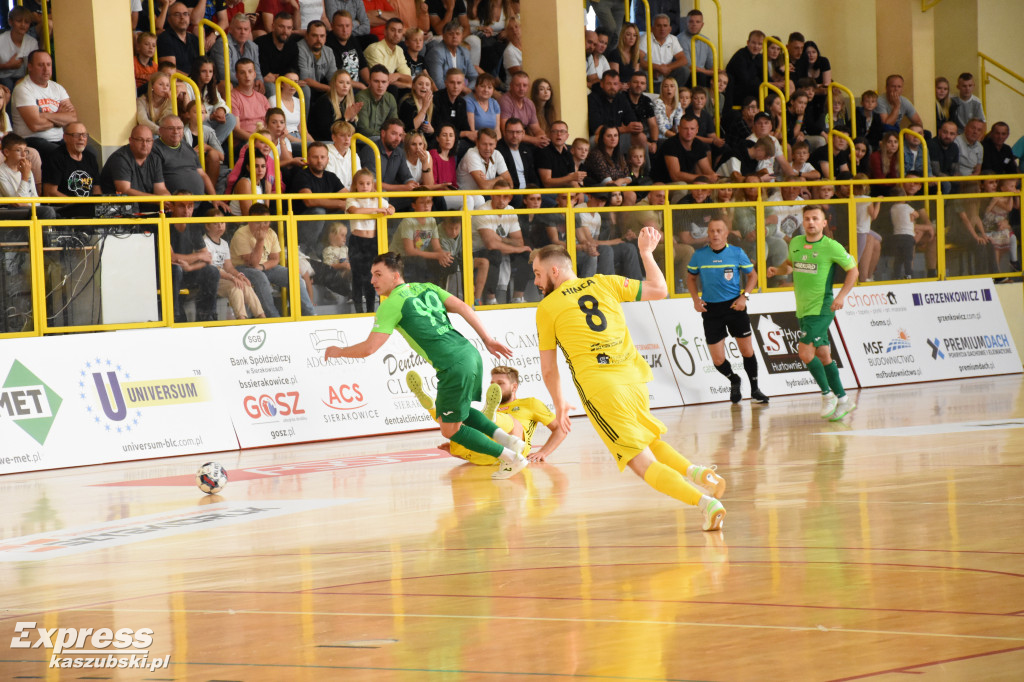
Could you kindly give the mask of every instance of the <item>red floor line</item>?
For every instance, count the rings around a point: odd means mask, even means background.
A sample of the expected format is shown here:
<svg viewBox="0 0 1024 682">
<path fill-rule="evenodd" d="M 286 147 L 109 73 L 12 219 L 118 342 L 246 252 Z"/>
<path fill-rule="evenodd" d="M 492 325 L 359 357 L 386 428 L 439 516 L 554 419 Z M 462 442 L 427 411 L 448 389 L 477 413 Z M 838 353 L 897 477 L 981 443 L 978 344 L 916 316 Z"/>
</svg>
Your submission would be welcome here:
<svg viewBox="0 0 1024 682">
<path fill-rule="evenodd" d="M 978 658 L 1024 650 L 1024 646 L 1010 648 L 956 657 L 917 664 L 904 666 L 860 675 L 829 680 L 829 682 L 848 682 L 852 680 L 864 679 L 892 673 L 904 673 L 912 671 L 917 668 L 931 667 L 944 664 L 974 659 Z"/>
</svg>

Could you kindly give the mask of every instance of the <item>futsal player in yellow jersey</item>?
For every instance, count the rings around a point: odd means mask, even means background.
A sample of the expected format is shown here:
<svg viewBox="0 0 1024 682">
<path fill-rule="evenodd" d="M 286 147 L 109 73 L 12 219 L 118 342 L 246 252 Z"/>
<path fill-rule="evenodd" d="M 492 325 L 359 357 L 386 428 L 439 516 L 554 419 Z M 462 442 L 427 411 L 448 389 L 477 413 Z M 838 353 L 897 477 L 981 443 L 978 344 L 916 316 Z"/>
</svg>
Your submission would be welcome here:
<svg viewBox="0 0 1024 682">
<path fill-rule="evenodd" d="M 526 443 L 525 453 L 529 453 L 538 422 L 549 428 L 551 432 L 546 442 L 537 452 L 525 455 L 530 462 L 543 462 L 568 435 L 554 423 L 555 416 L 542 401 L 534 397 L 518 398 L 519 374 L 515 368 L 501 365 L 491 369 L 492 382 L 485 393 L 485 405 L 481 412 L 504 430 Z M 439 448 L 460 459 L 483 466 L 495 465 L 494 458 L 453 442 L 442 444 Z M 407 384 L 424 408 L 434 417 L 435 411 L 433 398 L 424 390 L 422 377 L 414 370 L 407 372 Z"/>
<path fill-rule="evenodd" d="M 718 499 L 725 490 L 725 481 L 711 468 L 693 464 L 660 438 L 667 428 L 650 413 L 647 383 L 653 378 L 651 369 L 633 345 L 622 309 L 622 302 L 663 299 L 669 290 L 652 254 L 661 239 L 661 232 L 644 226 L 637 241 L 646 276 L 645 282 L 614 276 L 599 275 L 577 279 L 568 253 L 562 246 L 550 245 L 533 252 L 535 283 L 545 297 L 536 310 L 542 376 L 556 408 L 555 424 L 567 432 L 570 428 L 567 403 L 561 389 L 555 346 L 561 347 L 585 411 L 603 442 L 615 457 L 620 471 L 628 467 L 656 490 L 703 511 L 705 532 L 721 530 L 726 510 Z M 710 495 L 698 490 L 691 481 L 707 489 Z"/>
</svg>

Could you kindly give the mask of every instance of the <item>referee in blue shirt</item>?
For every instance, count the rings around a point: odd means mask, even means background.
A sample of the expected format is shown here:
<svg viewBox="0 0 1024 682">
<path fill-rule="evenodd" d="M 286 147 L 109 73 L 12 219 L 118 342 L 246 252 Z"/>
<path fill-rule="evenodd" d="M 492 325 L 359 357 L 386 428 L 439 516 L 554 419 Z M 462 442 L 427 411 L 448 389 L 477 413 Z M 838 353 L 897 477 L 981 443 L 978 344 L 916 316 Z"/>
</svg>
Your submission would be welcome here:
<svg viewBox="0 0 1024 682">
<path fill-rule="evenodd" d="M 758 364 L 753 354 L 750 320 L 745 306 L 750 292 L 757 284 L 757 276 L 752 263 L 742 249 L 728 244 L 728 225 L 718 217 L 711 219 L 707 227 L 708 245 L 694 253 L 687 266 L 687 286 L 696 310 L 702 313 L 705 336 L 715 368 L 731 382 L 730 400 L 735 404 L 741 400 L 741 378 L 735 374 L 725 356 L 724 340 L 729 334 L 736 339 L 751 388 L 751 401 L 765 405 L 770 399 L 758 389 Z"/>
</svg>

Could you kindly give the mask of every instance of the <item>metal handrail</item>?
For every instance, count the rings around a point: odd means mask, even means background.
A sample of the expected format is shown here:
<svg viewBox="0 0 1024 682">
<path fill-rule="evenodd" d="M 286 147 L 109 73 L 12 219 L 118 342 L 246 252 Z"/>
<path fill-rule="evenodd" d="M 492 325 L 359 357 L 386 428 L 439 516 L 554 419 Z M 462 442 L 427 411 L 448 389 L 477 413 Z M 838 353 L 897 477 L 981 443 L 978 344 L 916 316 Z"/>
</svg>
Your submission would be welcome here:
<svg viewBox="0 0 1024 682">
<path fill-rule="evenodd" d="M 198 28 L 199 50 L 201 55 L 205 56 L 205 27 L 209 26 L 217 32 L 222 40 L 223 48 L 225 99 L 229 111 L 232 111 L 232 91 L 230 67 L 230 48 L 227 35 L 223 28 L 214 22 L 204 18 L 200 23 Z M 234 149 L 234 136 L 233 134 L 228 137 L 228 153 L 229 159 L 233 164 L 235 160 Z"/>
<path fill-rule="evenodd" d="M 713 72 L 712 83 L 714 94 L 714 114 L 716 135 L 721 136 L 720 121 L 719 92 L 718 75 L 720 68 L 719 56 L 714 45 L 707 39 L 700 35 L 695 35 L 691 37 L 690 45 L 691 49 L 690 55 L 691 59 L 690 70 L 691 68 L 691 83 L 692 87 L 697 87 L 697 73 L 694 62 L 696 41 L 700 41 L 706 43 L 712 52 L 713 60 Z"/>
<path fill-rule="evenodd" d="M 843 91 L 849 97 L 850 107 L 851 137 L 856 139 L 857 135 L 855 108 L 856 99 L 850 89 L 835 81 L 831 81 L 827 88 L 829 119 L 830 123 L 829 128 L 834 128 L 833 97 L 833 88 L 837 88 Z"/>
<path fill-rule="evenodd" d="M 790 79 L 790 63 L 788 50 L 786 46 L 780 41 L 771 36 L 766 35 L 764 40 L 766 45 L 771 42 L 778 45 L 784 58 L 785 84 L 785 91 L 787 95 L 782 97 L 784 105 L 788 100 L 788 95 L 791 86 Z M 762 61 L 763 83 L 769 83 L 768 72 L 768 61 L 766 53 L 762 52 Z M 763 99 L 762 101 L 762 111 L 763 109 Z"/>
<path fill-rule="evenodd" d="M 157 35 L 156 24 L 156 17 L 154 0 L 148 0 L 150 31 L 153 35 Z M 153 64 L 159 64 L 159 56 L 157 48 L 155 46 L 154 51 Z M 21 4 L 21 0 L 19 0 L 19 5 Z"/>
<path fill-rule="evenodd" d="M 922 135 L 908 128 L 904 128 L 900 132 L 898 140 L 899 142 L 899 163 L 900 177 L 905 179 L 906 173 L 904 158 L 904 141 L 907 134 L 916 138 L 920 141 L 923 154 L 922 165 L 922 179 L 929 177 L 929 158 L 926 138 Z M 924 190 L 926 197 L 929 193 L 928 183 L 924 183 Z"/>
<path fill-rule="evenodd" d="M 276 105 L 281 108 L 282 94 L 282 84 L 286 83 L 294 88 L 298 96 L 300 103 L 300 130 L 302 157 L 308 159 L 307 148 L 307 121 L 305 95 L 299 84 L 285 76 L 281 75 L 275 80 L 276 98 Z"/>
<path fill-rule="evenodd" d="M 787 108 L 785 105 L 786 99 L 781 90 L 773 84 L 768 82 L 762 82 L 759 87 L 759 103 L 760 111 L 764 112 L 765 90 L 771 90 L 779 96 L 783 104 L 781 117 L 782 139 L 783 150 L 784 154 L 789 155 L 788 139 Z"/>
<path fill-rule="evenodd" d="M 651 23 L 650 6 L 648 0 L 641 0 L 645 7 L 645 22 L 646 32 L 645 32 L 647 48 L 646 55 L 647 66 L 648 84 L 649 92 L 653 94 L 654 90 L 653 63 L 651 56 L 652 45 L 651 28 Z"/>
<path fill-rule="evenodd" d="M 978 56 L 980 60 L 981 100 L 982 100 L 983 110 L 988 111 L 987 100 L 987 84 L 990 79 L 995 80 L 1001 83 L 1009 89 L 1024 97 L 1024 92 L 1018 90 L 999 78 L 990 74 L 987 67 L 987 63 L 989 62 L 1022 83 L 1024 83 L 1024 77 L 1000 63 L 986 54 L 979 51 Z"/>
<path fill-rule="evenodd" d="M 197 85 L 190 77 L 186 76 L 179 72 L 176 72 L 171 75 L 171 89 L 172 111 L 177 117 L 178 113 L 178 101 L 175 95 L 175 85 L 178 80 L 185 82 L 191 87 L 196 103 L 197 110 L 198 142 L 198 153 L 201 165 L 205 173 L 206 167 L 203 117 L 199 108 L 202 106 L 201 92 Z M 217 178 L 211 178 L 215 184 Z"/>
<path fill-rule="evenodd" d="M 717 22 L 716 20 L 717 34 L 717 49 L 719 54 L 721 54 L 722 48 L 722 19 L 721 6 L 719 0 L 712 0 L 716 8 Z M 695 9 L 701 10 L 700 4 L 700 0 L 695 0 L 694 5 Z"/>
</svg>

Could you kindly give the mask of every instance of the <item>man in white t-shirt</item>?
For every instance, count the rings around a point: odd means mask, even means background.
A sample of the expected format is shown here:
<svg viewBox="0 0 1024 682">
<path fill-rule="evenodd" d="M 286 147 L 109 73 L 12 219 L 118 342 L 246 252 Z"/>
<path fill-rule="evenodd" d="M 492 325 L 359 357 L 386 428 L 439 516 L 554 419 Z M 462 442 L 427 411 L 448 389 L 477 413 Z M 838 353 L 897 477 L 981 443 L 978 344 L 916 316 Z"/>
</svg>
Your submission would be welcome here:
<svg viewBox="0 0 1024 682">
<path fill-rule="evenodd" d="M 63 127 L 68 124 L 77 121 L 77 113 L 66 90 L 57 82 L 50 80 L 52 73 L 52 60 L 49 54 L 42 50 L 36 50 L 29 55 L 27 68 L 28 74 L 14 89 L 12 101 L 12 130 L 25 138 L 30 146 L 34 147 L 44 156 L 56 150 L 63 139 Z"/>
<path fill-rule="evenodd" d="M 27 8 L 19 6 L 12 9 L 8 18 L 11 30 L 0 35 L 0 83 L 13 90 L 16 81 L 26 74 L 28 55 L 38 48 L 38 41 L 32 36 L 26 34 L 33 23 L 33 13 Z"/>
<path fill-rule="evenodd" d="M 660 14 L 655 17 L 652 30 L 651 55 L 646 54 L 647 47 L 646 34 L 640 34 L 640 66 L 645 73 L 649 57 L 653 66 L 654 78 L 654 92 L 660 92 L 660 82 L 667 76 L 673 76 L 682 86 L 689 74 L 687 57 L 676 37 L 671 34 L 671 25 L 669 17 L 664 14 Z"/>
<path fill-rule="evenodd" d="M 499 179 L 503 179 L 511 188 L 512 180 L 504 159 L 500 154 L 496 154 L 497 134 L 493 129 L 485 128 L 478 131 L 477 143 L 475 147 L 469 149 L 457 167 L 457 177 L 458 187 L 465 190 L 484 189 L 491 189 Z M 485 197 L 478 195 L 469 198 L 467 203 L 470 208 L 482 206 Z"/>
<path fill-rule="evenodd" d="M 483 204 L 479 210 L 494 210 L 496 214 L 472 216 L 472 245 L 475 264 L 485 258 L 490 266 L 485 270 L 481 268 L 477 270 L 475 297 L 478 303 L 482 300 L 485 305 L 509 302 L 504 300 L 498 301 L 495 294 L 497 290 L 505 291 L 510 278 L 513 284 L 513 294 L 512 303 L 525 303 L 525 287 L 532 275 L 529 259 L 530 247 L 525 245 L 518 218 L 511 210 L 511 194 L 495 194 L 490 201 Z M 500 178 L 493 183 L 493 188 L 497 191 L 512 189 L 509 180 Z"/>
</svg>

